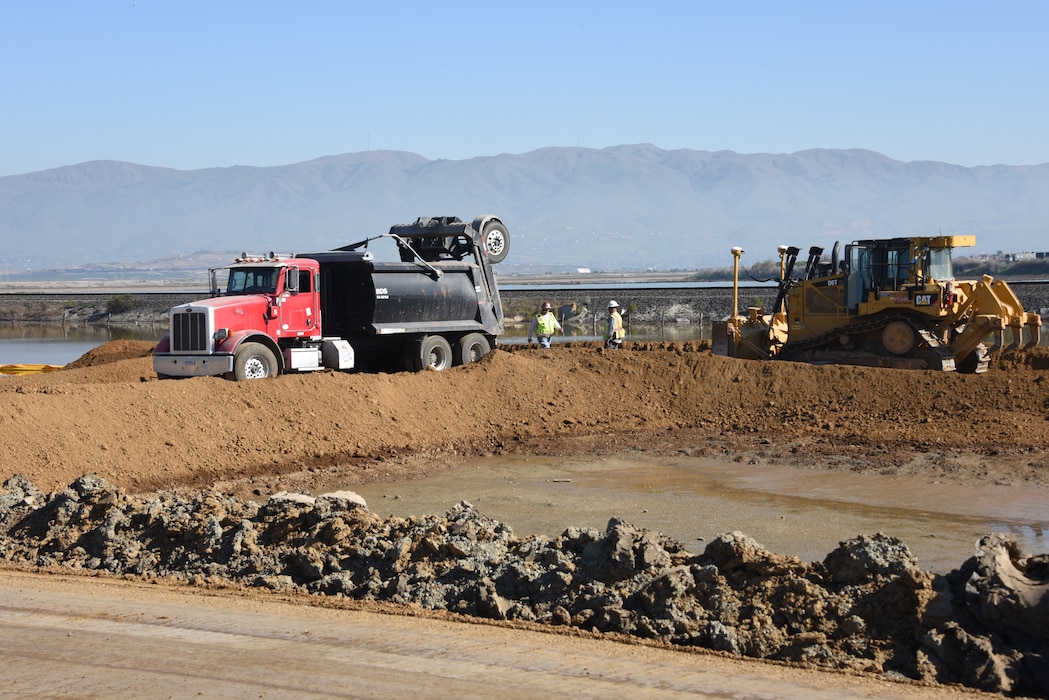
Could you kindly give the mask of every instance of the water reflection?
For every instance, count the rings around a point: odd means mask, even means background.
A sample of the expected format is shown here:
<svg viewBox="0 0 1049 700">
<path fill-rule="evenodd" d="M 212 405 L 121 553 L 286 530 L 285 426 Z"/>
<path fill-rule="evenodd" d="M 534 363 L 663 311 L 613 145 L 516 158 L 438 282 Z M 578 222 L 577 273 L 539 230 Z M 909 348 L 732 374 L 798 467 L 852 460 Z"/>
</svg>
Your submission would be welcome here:
<svg viewBox="0 0 1049 700">
<path fill-rule="evenodd" d="M 987 523 L 988 532 L 1002 532 L 1015 538 L 1021 550 L 1027 553 L 1039 553 L 1049 551 L 1049 524 L 1018 524 L 1014 522 L 1007 522 L 991 521 Z"/>
<path fill-rule="evenodd" d="M 54 323 L 19 323 L 15 324 L 0 324 L 0 364 L 45 364 L 64 365 L 77 359 L 95 347 L 114 340 L 137 340 L 158 341 L 167 329 L 162 327 L 145 325 L 125 326 L 83 325 L 65 325 Z"/>
</svg>

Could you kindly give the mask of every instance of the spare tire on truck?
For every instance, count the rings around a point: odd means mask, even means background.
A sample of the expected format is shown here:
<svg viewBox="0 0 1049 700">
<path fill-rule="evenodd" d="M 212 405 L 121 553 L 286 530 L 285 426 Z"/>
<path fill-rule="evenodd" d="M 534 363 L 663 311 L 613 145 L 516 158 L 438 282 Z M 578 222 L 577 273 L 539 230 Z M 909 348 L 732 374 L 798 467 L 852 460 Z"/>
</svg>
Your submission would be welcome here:
<svg viewBox="0 0 1049 700">
<path fill-rule="evenodd" d="M 493 220 L 484 225 L 484 230 L 480 232 L 485 249 L 488 254 L 490 262 L 494 264 L 501 262 L 505 259 L 509 251 L 509 235 L 507 229 L 501 222 Z"/>
</svg>

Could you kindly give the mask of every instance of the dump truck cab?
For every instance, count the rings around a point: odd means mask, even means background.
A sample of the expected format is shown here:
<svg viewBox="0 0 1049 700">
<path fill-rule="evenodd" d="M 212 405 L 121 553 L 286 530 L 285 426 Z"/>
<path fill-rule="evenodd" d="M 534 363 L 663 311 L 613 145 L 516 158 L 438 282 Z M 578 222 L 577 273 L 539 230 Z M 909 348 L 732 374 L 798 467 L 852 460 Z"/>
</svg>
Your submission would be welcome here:
<svg viewBox="0 0 1049 700">
<path fill-rule="evenodd" d="M 161 377 L 212 375 L 240 375 L 246 379 L 278 373 L 282 367 L 297 365 L 293 343 L 320 338 L 322 333 L 316 284 L 319 268 L 317 261 L 272 253 L 252 255 L 244 253 L 231 266 L 210 271 L 212 291 L 211 298 L 173 307 L 169 313 L 170 329 L 154 353 L 154 368 Z"/>
</svg>

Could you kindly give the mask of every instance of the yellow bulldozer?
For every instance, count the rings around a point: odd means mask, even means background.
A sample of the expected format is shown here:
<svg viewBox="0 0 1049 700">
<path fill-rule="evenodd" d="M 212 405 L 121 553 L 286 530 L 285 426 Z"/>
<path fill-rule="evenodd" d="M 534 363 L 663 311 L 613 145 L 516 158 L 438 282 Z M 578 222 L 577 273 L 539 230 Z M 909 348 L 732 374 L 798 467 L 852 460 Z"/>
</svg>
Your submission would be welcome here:
<svg viewBox="0 0 1049 700">
<path fill-rule="evenodd" d="M 827 261 L 822 248 L 811 247 L 803 270 L 795 276 L 800 248 L 781 246 L 778 291 L 772 309 L 751 306 L 744 317 L 739 314 L 739 262 L 744 250 L 733 247 L 733 307 L 730 319 L 714 322 L 712 341 L 714 354 L 753 359 L 781 359 L 821 364 L 846 364 L 977 373 L 987 371 L 991 354 L 1005 346 L 1006 330 L 1012 331 L 1011 346 L 1028 347 L 1039 343 L 1041 317 L 1025 310 L 1007 283 L 987 275 L 976 281 L 954 280 L 951 255 L 954 248 L 975 245 L 975 235 L 938 236 L 855 241 L 845 246 L 843 256 L 836 242 Z"/>
</svg>

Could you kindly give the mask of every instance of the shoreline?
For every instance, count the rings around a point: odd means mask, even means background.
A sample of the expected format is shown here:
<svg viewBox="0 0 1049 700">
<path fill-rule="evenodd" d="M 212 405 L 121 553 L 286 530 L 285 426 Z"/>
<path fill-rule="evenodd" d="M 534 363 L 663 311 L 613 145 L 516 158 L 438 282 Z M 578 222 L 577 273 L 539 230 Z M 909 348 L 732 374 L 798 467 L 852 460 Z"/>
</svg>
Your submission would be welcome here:
<svg viewBox="0 0 1049 700">
<path fill-rule="evenodd" d="M 528 319 L 543 301 L 549 301 L 567 317 L 587 324 L 596 312 L 601 315 L 609 298 L 614 298 L 629 311 L 631 320 L 640 324 L 704 323 L 729 316 L 732 306 L 732 287 L 703 287 L 642 288 L 623 282 L 620 288 L 591 288 L 577 284 L 531 289 L 500 290 L 504 315 L 508 324 Z M 0 291 L 0 323 L 38 323 L 120 325 L 167 325 L 170 307 L 209 297 L 206 290 L 171 289 L 164 291 L 149 291 L 124 287 L 106 291 Z M 1018 281 L 1009 283 L 1025 310 L 1046 315 L 1049 310 L 1049 281 L 1030 282 Z M 759 301 L 769 305 L 775 299 L 776 287 L 741 286 L 739 304 L 743 306 Z M 131 296 L 131 309 L 111 314 L 107 308 L 115 296 Z"/>
</svg>

